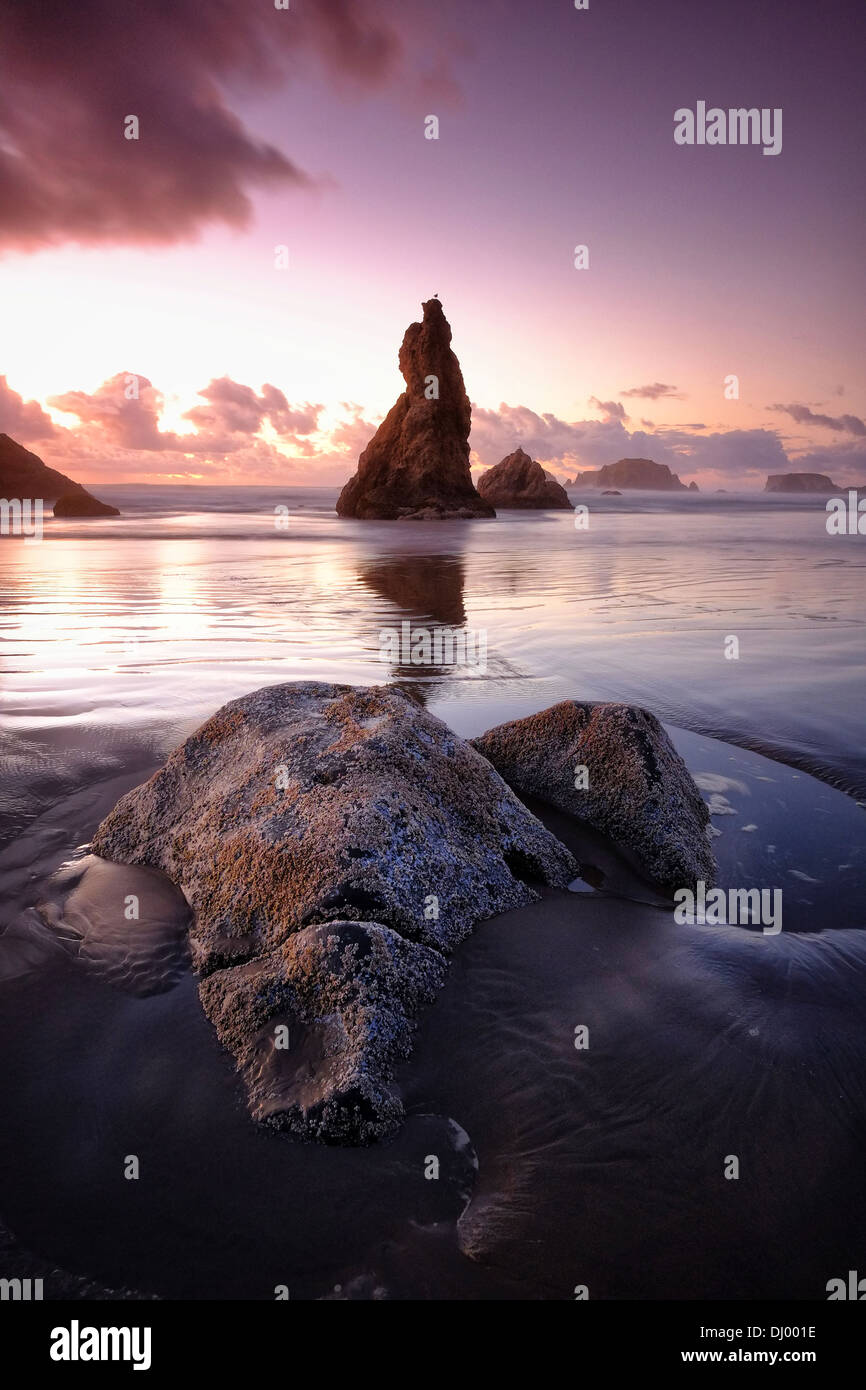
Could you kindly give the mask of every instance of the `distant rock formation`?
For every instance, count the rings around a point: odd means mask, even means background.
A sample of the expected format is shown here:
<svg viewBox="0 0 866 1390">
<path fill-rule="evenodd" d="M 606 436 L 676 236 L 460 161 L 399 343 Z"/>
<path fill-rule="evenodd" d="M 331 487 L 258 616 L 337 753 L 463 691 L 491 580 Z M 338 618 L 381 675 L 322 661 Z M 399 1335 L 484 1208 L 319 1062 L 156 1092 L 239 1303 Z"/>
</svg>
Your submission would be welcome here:
<svg viewBox="0 0 866 1390">
<path fill-rule="evenodd" d="M 817 473 L 795 472 L 775 475 L 768 475 L 764 491 L 768 493 L 824 493 L 828 494 L 843 490 L 827 476 Z"/>
<path fill-rule="evenodd" d="M 495 516 L 495 509 L 480 497 L 471 480 L 469 457 L 471 409 L 458 360 L 451 349 L 451 329 L 437 297 L 423 303 L 423 322 L 409 325 L 399 351 L 399 366 L 407 386 L 360 457 L 357 472 L 344 486 L 336 505 L 338 515 L 362 519 L 464 519 Z"/>
<path fill-rule="evenodd" d="M 622 491 L 615 489 L 605 489 L 601 492 L 603 496 L 622 496 Z"/>
<path fill-rule="evenodd" d="M 688 491 L 676 474 L 672 473 L 668 466 L 643 458 L 623 458 L 613 464 L 607 465 L 598 470 L 580 472 L 573 481 L 573 486 L 608 488 Z"/>
<path fill-rule="evenodd" d="M 35 454 L 29 451 L 5 433 L 0 433 L 0 496 L 9 499 L 42 499 L 43 503 L 65 498 L 71 506 L 76 495 L 88 500 L 90 505 L 101 509 L 105 506 L 90 495 L 81 485 L 60 472 L 49 467 Z M 116 508 L 96 511 L 58 511 L 55 507 L 55 515 L 120 515 Z"/>
<path fill-rule="evenodd" d="M 480 476 L 477 486 L 480 496 L 496 508 L 509 509 L 574 509 L 562 485 L 550 475 L 519 446 L 518 448 Z"/>
<path fill-rule="evenodd" d="M 82 487 L 78 486 L 59 497 L 54 506 L 53 512 L 56 517 L 96 517 L 119 516 L 120 512 L 117 508 L 98 500 Z"/>
<path fill-rule="evenodd" d="M 699 487 L 695 481 L 691 481 L 688 485 L 688 491 L 699 492 Z"/>
</svg>

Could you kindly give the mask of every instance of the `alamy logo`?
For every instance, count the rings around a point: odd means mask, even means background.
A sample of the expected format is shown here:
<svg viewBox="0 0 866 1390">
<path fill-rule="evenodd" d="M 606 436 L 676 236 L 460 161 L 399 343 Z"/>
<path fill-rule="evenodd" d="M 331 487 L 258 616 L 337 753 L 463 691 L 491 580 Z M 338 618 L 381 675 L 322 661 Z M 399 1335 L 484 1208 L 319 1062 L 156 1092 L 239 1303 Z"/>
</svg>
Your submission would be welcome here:
<svg viewBox="0 0 866 1390">
<path fill-rule="evenodd" d="M 55 1327 L 51 1333 L 50 1358 L 57 1361 L 132 1361 L 134 1370 L 149 1370 L 151 1365 L 151 1328 L 108 1327 L 80 1326 L 78 1320 L 72 1320 L 70 1327 Z"/>
<path fill-rule="evenodd" d="M 14 1279 L 1 1278 L 0 1283 L 0 1301 L 41 1301 L 43 1297 L 43 1279 Z"/>
<path fill-rule="evenodd" d="M 836 1278 L 829 1280 L 826 1286 L 829 1301 L 837 1301 L 841 1300 L 860 1301 L 866 1300 L 866 1278 L 858 1278 L 857 1270 L 849 1270 L 847 1282 L 841 1278 Z"/>
<path fill-rule="evenodd" d="M 0 535 L 24 536 L 25 545 L 40 542 L 43 537 L 43 499 L 12 499 L 0 498 Z"/>
<path fill-rule="evenodd" d="M 826 530 L 831 535 L 866 535 L 866 497 L 860 498 L 857 489 L 849 489 L 847 501 L 840 497 L 829 499 L 826 504 Z"/>
<path fill-rule="evenodd" d="M 679 145 L 727 145 L 763 144 L 763 155 L 778 155 L 782 149 L 782 109 L 756 108 L 707 108 L 706 101 L 698 101 L 694 112 L 689 108 L 678 108 L 674 114 L 674 141 Z"/>
<path fill-rule="evenodd" d="M 731 889 L 727 891 L 716 887 L 708 891 L 705 881 L 699 880 L 696 885 L 696 891 L 691 888 L 678 888 L 674 894 L 675 907 L 674 918 L 678 924 L 741 925 L 761 924 L 764 934 L 778 934 L 782 929 L 782 889 Z"/>
<path fill-rule="evenodd" d="M 379 633 L 380 659 L 397 666 L 473 667 L 482 673 L 486 673 L 487 651 L 487 631 L 464 628 L 436 627 L 432 629 L 417 627 L 413 629 L 408 621 L 404 620 L 399 628 L 383 628 Z"/>
</svg>

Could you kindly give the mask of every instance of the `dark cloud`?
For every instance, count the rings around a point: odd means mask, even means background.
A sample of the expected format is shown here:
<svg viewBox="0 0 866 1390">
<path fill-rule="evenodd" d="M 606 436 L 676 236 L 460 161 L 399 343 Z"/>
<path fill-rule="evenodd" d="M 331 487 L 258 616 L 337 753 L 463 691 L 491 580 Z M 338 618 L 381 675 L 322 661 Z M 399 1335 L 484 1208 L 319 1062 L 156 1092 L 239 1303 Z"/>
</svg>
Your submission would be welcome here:
<svg viewBox="0 0 866 1390">
<path fill-rule="evenodd" d="M 862 486 L 866 483 L 866 447 L 853 441 L 821 449 L 817 449 L 798 455 L 792 464 L 798 471 L 819 472 L 829 475 L 834 482 L 844 485 L 850 482 Z"/>
<path fill-rule="evenodd" d="M 686 397 L 681 393 L 677 393 L 677 386 L 656 382 L 651 384 L 625 390 L 620 393 L 623 397 L 634 397 L 654 400 L 664 397 L 675 399 L 683 399 Z"/>
<path fill-rule="evenodd" d="M 813 412 L 808 406 L 796 404 L 777 404 L 767 407 L 768 410 L 786 413 L 798 423 L 811 424 L 836 431 L 849 433 L 859 437 L 866 437 L 866 422 L 854 415 L 846 414 L 836 417 Z"/>
<path fill-rule="evenodd" d="M 679 472 L 708 472 L 719 476 L 734 477 L 738 475 L 745 481 L 763 481 L 767 473 L 789 471 L 794 467 L 776 431 L 758 429 L 722 431 L 709 434 L 693 434 L 685 427 L 664 431 L 662 450 L 651 455 Z M 644 435 L 643 440 L 650 446 L 659 437 Z"/>
<path fill-rule="evenodd" d="M 588 467 L 620 457 L 625 453 L 629 435 L 619 420 L 567 422 L 549 413 L 540 414 L 524 406 L 512 406 L 502 403 L 496 411 L 472 405 L 471 446 L 480 463 L 490 467 L 520 445 L 534 458 L 545 463 Z"/>
<path fill-rule="evenodd" d="M 64 241 L 164 243 L 189 238 L 211 219 L 241 227 L 251 215 L 249 189 L 265 184 L 304 185 L 311 180 L 283 151 L 253 134 L 234 111 L 230 95 L 280 83 L 301 60 L 316 59 L 331 77 L 373 87 L 402 71 L 405 57 L 394 19 L 400 12 L 394 0 L 321 0 L 284 12 L 268 0 L 178 0 L 116 5 L 113 0 L 42 0 L 28 3 L 0 0 L 0 246 L 28 249 Z M 134 113 L 140 121 L 140 139 L 124 139 L 124 118 Z"/>
<path fill-rule="evenodd" d="M 0 376 L 0 431 L 8 434 L 21 443 L 52 437 L 56 432 L 55 427 L 49 416 L 35 400 L 25 401 L 21 395 L 10 387 L 5 376 Z"/>
<path fill-rule="evenodd" d="M 621 403 L 614 401 L 602 401 L 595 397 L 589 398 L 589 404 L 603 413 L 606 419 L 615 419 L 624 420 L 628 418 L 624 407 Z"/>
</svg>

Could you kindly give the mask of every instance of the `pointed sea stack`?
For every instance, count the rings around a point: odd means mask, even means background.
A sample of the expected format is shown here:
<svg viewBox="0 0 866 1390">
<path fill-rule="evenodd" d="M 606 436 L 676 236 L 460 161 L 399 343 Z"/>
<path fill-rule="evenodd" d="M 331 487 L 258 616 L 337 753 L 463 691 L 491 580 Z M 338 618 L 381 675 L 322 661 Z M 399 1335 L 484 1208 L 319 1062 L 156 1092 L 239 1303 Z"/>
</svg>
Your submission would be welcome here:
<svg viewBox="0 0 866 1390">
<path fill-rule="evenodd" d="M 361 455 L 357 471 L 342 490 L 336 506 L 338 515 L 360 519 L 398 520 L 465 519 L 496 516 L 494 507 L 480 497 L 471 480 L 468 443 L 472 414 L 458 359 L 451 349 L 451 329 L 437 297 L 423 303 L 423 322 L 412 323 L 405 333 L 399 355 L 399 365 L 407 388 L 396 402 Z"/>
<path fill-rule="evenodd" d="M 508 509 L 574 509 L 562 485 L 548 473 L 522 449 L 517 449 L 483 474 L 477 482 L 479 494 L 497 508 Z"/>
</svg>

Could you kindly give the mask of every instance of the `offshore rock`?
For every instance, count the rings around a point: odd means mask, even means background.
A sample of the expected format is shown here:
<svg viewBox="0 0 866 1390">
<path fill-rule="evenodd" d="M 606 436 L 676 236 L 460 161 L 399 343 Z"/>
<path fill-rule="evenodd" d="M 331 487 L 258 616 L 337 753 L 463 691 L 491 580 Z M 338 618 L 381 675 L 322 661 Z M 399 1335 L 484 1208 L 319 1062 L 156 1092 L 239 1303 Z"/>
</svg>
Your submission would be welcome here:
<svg viewBox="0 0 866 1390">
<path fill-rule="evenodd" d="M 681 491 L 689 490 L 669 467 L 644 458 L 623 458 L 612 464 L 604 465 L 601 469 L 584 471 L 576 475 L 573 485 L 580 487 L 590 486 L 604 488 Z"/>
<path fill-rule="evenodd" d="M 399 366 L 407 386 L 361 455 L 357 472 L 345 485 L 336 504 L 338 515 L 362 519 L 466 519 L 495 516 L 495 509 L 480 497 L 471 480 L 468 442 L 471 424 L 471 409 L 458 360 L 451 348 L 451 329 L 438 298 L 423 303 L 423 323 L 415 322 L 406 330 L 399 354 Z"/>
<path fill-rule="evenodd" d="M 548 474 L 537 461 L 533 461 L 521 447 L 481 475 L 477 485 L 479 494 L 496 508 L 509 509 L 574 509 L 563 486 Z"/>
</svg>

